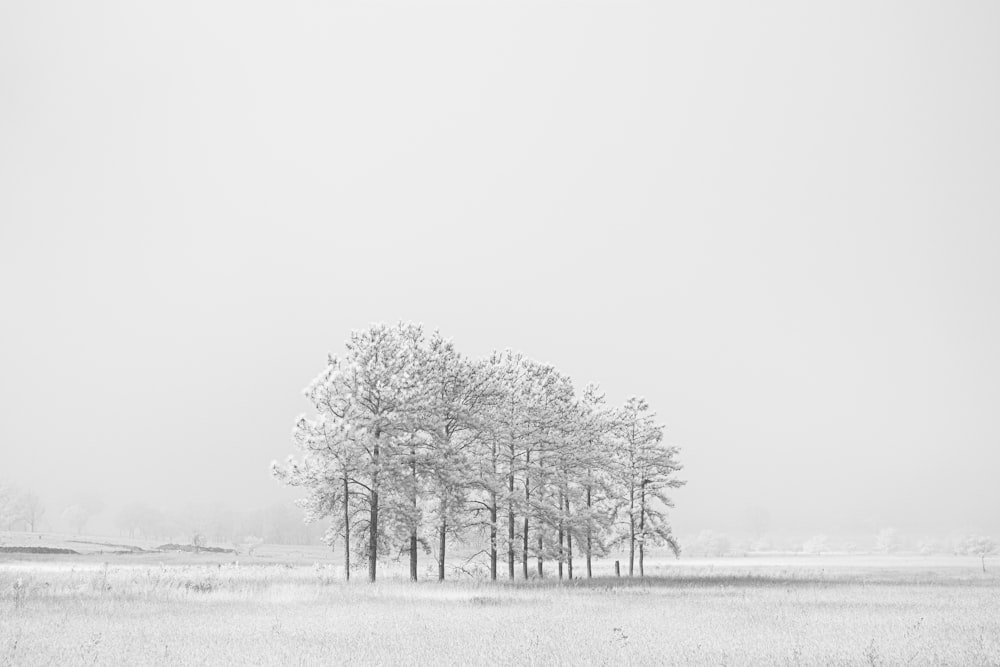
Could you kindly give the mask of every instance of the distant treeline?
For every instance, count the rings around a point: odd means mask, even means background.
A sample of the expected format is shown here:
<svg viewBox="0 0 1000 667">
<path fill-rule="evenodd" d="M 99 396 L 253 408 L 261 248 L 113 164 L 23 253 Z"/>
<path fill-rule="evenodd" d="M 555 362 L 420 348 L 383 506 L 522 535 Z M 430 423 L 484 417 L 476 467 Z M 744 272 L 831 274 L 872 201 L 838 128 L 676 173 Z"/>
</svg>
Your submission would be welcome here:
<svg viewBox="0 0 1000 667">
<path fill-rule="evenodd" d="M 261 541 L 271 544 L 304 544 L 317 543 L 323 535 L 324 527 L 304 523 L 301 513 L 287 504 L 277 503 L 261 509 L 237 510 L 225 505 L 218 504 L 172 512 L 161 511 L 144 503 L 132 503 L 123 507 L 115 516 L 115 525 L 121 535 L 161 540 L 178 540 L 192 545 L 199 540 L 212 544 L 240 544 L 247 541 Z"/>
<path fill-rule="evenodd" d="M 596 384 L 577 391 L 570 378 L 550 366 L 509 351 L 470 361 L 437 332 L 427 336 L 421 326 L 403 323 L 393 326 L 377 325 L 350 335 L 343 358 L 331 356 L 324 370 L 304 392 L 316 413 L 297 419 L 292 438 L 302 457 L 272 467 L 278 479 L 307 491 L 302 503 L 308 519 L 331 518 L 327 542 L 343 541 L 346 574 L 350 575 L 352 555 L 367 561 L 369 580 L 375 580 L 379 556 L 409 553 L 411 579 L 417 578 L 419 551 L 436 550 L 439 578 L 444 579 L 447 543 L 452 539 L 484 544 L 491 579 L 497 579 L 499 563 L 506 561 L 507 577 L 545 576 L 545 561 L 553 561 L 559 576 L 573 576 L 574 555 L 584 558 L 589 577 L 592 559 L 615 547 L 628 549 L 628 574 L 642 574 L 646 547 L 663 544 L 679 551 L 665 511 L 673 505 L 667 491 L 679 486 L 677 448 L 663 443 L 663 429 L 643 399 L 632 398 L 618 408 L 609 407 Z"/>
<path fill-rule="evenodd" d="M 58 512 L 47 513 L 45 504 L 37 494 L 0 482 L 0 530 L 35 532 L 41 530 L 78 534 L 95 531 L 101 525 L 100 533 L 113 528 L 119 535 L 154 540 L 177 540 L 189 545 L 199 540 L 209 543 L 233 545 L 262 542 L 273 544 L 314 544 L 323 537 L 324 527 L 317 524 L 305 524 L 300 512 L 285 503 L 276 503 L 260 509 L 238 510 L 220 503 L 202 506 L 193 506 L 177 511 L 166 511 L 142 502 L 132 502 L 110 512 L 96 494 L 84 494 Z"/>
</svg>

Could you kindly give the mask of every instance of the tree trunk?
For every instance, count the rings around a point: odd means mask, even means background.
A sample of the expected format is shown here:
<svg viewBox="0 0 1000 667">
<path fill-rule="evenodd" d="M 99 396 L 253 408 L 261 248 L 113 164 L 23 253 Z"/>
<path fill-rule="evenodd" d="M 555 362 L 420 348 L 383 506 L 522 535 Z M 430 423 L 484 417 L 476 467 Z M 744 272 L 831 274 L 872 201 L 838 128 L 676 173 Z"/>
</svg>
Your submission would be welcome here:
<svg viewBox="0 0 1000 667">
<path fill-rule="evenodd" d="M 375 582 L 377 575 L 377 548 L 378 526 L 378 505 L 379 497 L 378 492 L 372 490 L 371 494 L 369 524 L 369 552 L 368 556 L 369 582 Z"/>
<path fill-rule="evenodd" d="M 629 524 L 630 530 L 629 555 L 629 577 L 633 576 L 635 551 L 635 522 L 631 510 L 631 502 L 630 504 Z"/>
<path fill-rule="evenodd" d="M 644 554 L 645 532 L 644 526 L 645 512 L 645 487 L 646 483 L 644 480 L 641 485 L 640 506 L 639 529 L 639 576 L 644 577 Z"/>
<path fill-rule="evenodd" d="M 514 477 L 512 473 L 509 477 L 508 485 L 509 489 L 508 510 L 508 569 L 509 579 L 513 580 L 515 577 L 515 551 L 514 547 L 515 537 L 515 517 L 513 505 Z"/>
<path fill-rule="evenodd" d="M 572 534 L 571 528 L 569 524 L 567 524 L 566 532 L 567 544 L 567 575 L 569 580 L 573 580 L 573 557 Z M 568 494 L 565 501 L 566 514 L 569 518 L 571 510 L 570 505 L 570 500 Z"/>
<path fill-rule="evenodd" d="M 491 491 L 490 522 L 490 541 L 491 545 L 490 552 L 490 559 L 491 581 L 497 581 L 498 554 L 497 545 L 497 522 L 498 516 L 497 497 L 495 491 Z"/>
<path fill-rule="evenodd" d="M 343 486 L 344 498 L 343 502 L 344 508 L 344 562 L 345 580 L 350 581 L 350 516 L 348 496 L 348 479 L 346 471 L 343 477 Z"/>
<path fill-rule="evenodd" d="M 494 438 L 491 445 L 491 450 L 492 471 L 490 494 L 491 501 L 490 508 L 490 559 L 491 581 L 497 581 L 498 552 L 497 547 L 497 532 L 498 506 L 496 488 L 491 483 L 496 480 L 499 454 L 496 440 Z"/>
<path fill-rule="evenodd" d="M 558 498 L 559 509 L 560 509 L 557 529 L 558 545 L 558 577 L 561 581 L 563 577 L 564 545 L 564 535 L 562 514 L 563 502 L 563 497 L 561 489 Z"/>
<path fill-rule="evenodd" d="M 526 471 L 524 480 L 525 498 L 522 543 L 523 550 L 522 557 L 522 563 L 523 577 L 526 581 L 529 577 L 528 572 L 529 547 L 529 523 L 530 501 L 530 486 L 528 473 Z M 526 468 L 530 463 L 530 451 L 526 453 Z"/>
<path fill-rule="evenodd" d="M 522 562 L 523 577 L 526 581 L 529 577 L 528 570 L 529 569 L 528 562 L 529 558 L 528 551 L 528 542 L 529 518 L 525 515 L 523 522 L 523 530 L 522 547 L 523 545 Z"/>
<path fill-rule="evenodd" d="M 587 530 L 586 553 L 586 564 L 587 578 L 592 578 L 592 536 L 591 515 L 590 513 L 592 505 L 591 488 L 588 484 L 586 491 L 587 513 Z"/>
<path fill-rule="evenodd" d="M 410 454 L 411 472 L 411 486 L 412 484 L 411 496 L 413 515 L 411 519 L 411 525 L 409 547 L 410 573 L 410 581 L 417 581 L 418 553 L 417 524 L 417 500 L 416 467 L 416 455 L 415 446 L 411 444 Z"/>
<path fill-rule="evenodd" d="M 438 581 L 444 581 L 445 577 L 445 566 L 446 544 L 446 530 L 447 526 L 445 518 L 442 522 L 440 527 L 439 542 Z"/>
<path fill-rule="evenodd" d="M 410 541 L 409 549 L 410 553 L 410 581 L 417 581 L 418 575 L 417 571 L 418 563 L 417 557 L 418 549 L 418 540 L 415 528 L 411 528 Z"/>
<path fill-rule="evenodd" d="M 541 531 L 538 531 L 538 539 L 537 572 L 539 578 L 544 578 L 543 565 L 543 536 Z"/>
<path fill-rule="evenodd" d="M 379 447 L 380 429 L 376 428 L 373 449 L 373 463 L 372 482 L 370 496 L 369 541 L 369 582 L 375 582 L 377 577 L 378 524 L 379 497 L 378 490 L 378 468 L 380 451 Z"/>
</svg>

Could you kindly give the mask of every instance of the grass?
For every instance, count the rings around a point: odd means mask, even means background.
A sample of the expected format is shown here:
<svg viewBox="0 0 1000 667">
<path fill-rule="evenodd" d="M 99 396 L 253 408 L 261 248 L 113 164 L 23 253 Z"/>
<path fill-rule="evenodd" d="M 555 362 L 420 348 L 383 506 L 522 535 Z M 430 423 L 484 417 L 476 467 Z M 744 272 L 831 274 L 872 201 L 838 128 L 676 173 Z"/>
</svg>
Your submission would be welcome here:
<svg viewBox="0 0 1000 667">
<path fill-rule="evenodd" d="M 303 551 L 298 556 L 283 564 L 273 554 L 239 563 L 203 555 L 116 555 L 0 558 L 0 664 L 437 664 L 545 665 L 562 664 L 650 665 L 655 664 L 1000 665 L 1000 579 L 994 572 L 982 573 L 972 558 L 796 558 L 654 561 L 645 580 L 602 576 L 589 580 L 489 584 L 479 579 L 411 584 L 400 579 L 342 584 L 335 564 L 303 564 Z M 611 563 L 600 563 L 599 572 L 611 572 Z"/>
</svg>

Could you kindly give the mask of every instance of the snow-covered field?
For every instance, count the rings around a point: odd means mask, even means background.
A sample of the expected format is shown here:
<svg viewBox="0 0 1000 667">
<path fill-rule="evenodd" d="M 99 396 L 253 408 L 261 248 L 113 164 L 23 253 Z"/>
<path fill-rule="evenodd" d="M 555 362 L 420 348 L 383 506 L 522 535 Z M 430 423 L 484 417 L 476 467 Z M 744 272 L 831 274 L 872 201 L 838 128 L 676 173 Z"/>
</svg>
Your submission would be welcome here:
<svg viewBox="0 0 1000 667">
<path fill-rule="evenodd" d="M 1000 576 L 992 569 L 984 574 L 977 559 L 950 557 L 766 557 L 684 560 L 652 559 L 646 580 L 602 576 L 586 580 L 494 584 L 470 577 L 441 584 L 429 580 L 414 584 L 390 577 L 376 584 L 340 582 L 340 570 L 328 552 L 306 548 L 262 548 L 254 558 L 215 554 L 99 554 L 92 544 L 89 556 L 0 555 L 0 664 L 790 664 L 1000 664 Z M 596 572 L 611 573 L 612 561 L 599 562 Z"/>
</svg>

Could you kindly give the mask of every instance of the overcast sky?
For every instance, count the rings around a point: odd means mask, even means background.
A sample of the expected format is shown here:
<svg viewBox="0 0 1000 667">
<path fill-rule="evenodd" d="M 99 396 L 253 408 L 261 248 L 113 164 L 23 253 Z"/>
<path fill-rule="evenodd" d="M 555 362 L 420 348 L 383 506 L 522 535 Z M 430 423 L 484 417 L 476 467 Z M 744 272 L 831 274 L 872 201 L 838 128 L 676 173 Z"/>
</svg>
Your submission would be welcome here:
<svg viewBox="0 0 1000 667">
<path fill-rule="evenodd" d="M 666 2 L 344 2 L 339 0 L 114 2 L 4 0 L 0 16 L 0 477 L 43 494 L 55 509 L 82 490 L 98 490 L 110 506 L 135 498 L 166 507 L 220 500 L 236 507 L 259 506 L 292 497 L 269 477 L 268 463 L 291 453 L 290 426 L 309 406 L 300 393 L 355 327 L 407 319 L 440 329 L 472 357 L 507 346 L 559 367 L 578 382 L 599 381 L 615 403 L 642 394 L 659 413 L 686 466 L 673 520 L 678 532 L 741 528 L 750 507 L 768 510 L 775 529 L 944 531 L 964 527 L 1000 532 L 1000 4 L 993 2 L 670 3 Z"/>
</svg>

